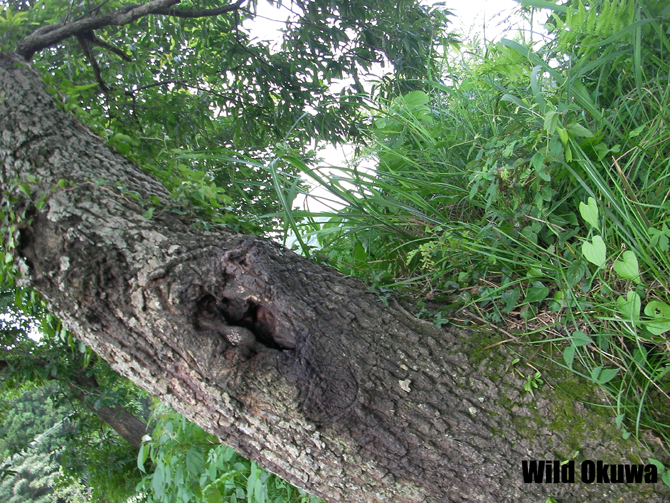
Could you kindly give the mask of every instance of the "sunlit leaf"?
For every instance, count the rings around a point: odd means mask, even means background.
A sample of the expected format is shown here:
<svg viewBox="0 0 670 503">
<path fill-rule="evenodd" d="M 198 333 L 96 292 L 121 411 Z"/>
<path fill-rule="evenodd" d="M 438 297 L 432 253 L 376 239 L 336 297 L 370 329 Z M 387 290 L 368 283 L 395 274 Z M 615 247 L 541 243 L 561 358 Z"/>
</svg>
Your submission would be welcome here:
<svg viewBox="0 0 670 503">
<path fill-rule="evenodd" d="M 580 201 L 579 210 L 581 215 L 583 219 L 593 226 L 594 228 L 599 229 L 598 217 L 599 213 L 596 201 L 592 197 L 588 197 L 587 205 Z"/>
<path fill-rule="evenodd" d="M 593 237 L 592 242 L 585 241 L 582 245 L 582 252 L 587 260 L 599 267 L 603 267 L 606 262 L 606 246 L 600 234 Z"/>
<path fill-rule="evenodd" d="M 647 322 L 646 321 L 645 326 L 653 335 L 660 335 L 670 330 L 670 305 L 660 301 L 655 300 L 650 302 L 645 306 L 644 313 L 648 316 L 659 321 Z"/>
<path fill-rule="evenodd" d="M 549 134 L 553 134 L 556 130 L 558 123 L 559 116 L 557 112 L 553 111 L 548 111 L 544 118 L 544 128 Z"/>
<path fill-rule="evenodd" d="M 622 254 L 621 258 L 616 260 L 613 265 L 614 270 L 621 278 L 633 280 L 638 283 L 640 283 L 638 261 L 634 251 L 627 250 Z"/>
<path fill-rule="evenodd" d="M 629 291 L 625 299 L 621 296 L 618 297 L 616 302 L 619 309 L 625 320 L 635 323 L 639 322 L 639 317 L 641 306 L 641 300 L 639 295 L 633 291 Z"/>
</svg>

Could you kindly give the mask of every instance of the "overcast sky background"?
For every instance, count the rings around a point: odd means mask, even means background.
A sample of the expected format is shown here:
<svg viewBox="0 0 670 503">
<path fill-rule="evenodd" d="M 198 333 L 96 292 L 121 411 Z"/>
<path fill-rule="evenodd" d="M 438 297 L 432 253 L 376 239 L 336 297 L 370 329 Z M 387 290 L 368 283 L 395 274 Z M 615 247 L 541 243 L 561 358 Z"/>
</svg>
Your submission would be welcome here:
<svg viewBox="0 0 670 503">
<path fill-rule="evenodd" d="M 506 19 L 511 16 L 519 4 L 513 0 L 450 0 L 430 1 L 421 2 L 428 5 L 439 3 L 444 3 L 445 7 L 455 15 L 452 19 L 455 30 L 465 35 L 472 33 L 485 33 L 486 39 L 490 41 L 499 39 L 504 30 L 500 25 Z M 280 10 L 264 1 L 260 0 L 258 4 L 258 16 L 252 20 L 244 23 L 245 28 L 251 32 L 252 36 L 264 40 L 278 41 L 281 35 L 279 31 L 283 26 L 285 21 L 291 14 L 291 4 L 290 0 L 284 2 Z"/>
</svg>

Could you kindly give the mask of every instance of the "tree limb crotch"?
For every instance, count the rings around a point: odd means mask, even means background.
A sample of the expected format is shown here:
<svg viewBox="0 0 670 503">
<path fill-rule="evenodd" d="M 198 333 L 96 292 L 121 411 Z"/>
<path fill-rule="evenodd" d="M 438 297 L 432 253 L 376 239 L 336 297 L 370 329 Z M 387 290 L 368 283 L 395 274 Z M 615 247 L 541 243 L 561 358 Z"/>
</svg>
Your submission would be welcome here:
<svg viewBox="0 0 670 503">
<path fill-rule="evenodd" d="M 120 26 L 129 24 L 147 15 L 162 15 L 183 18 L 196 18 L 217 16 L 228 12 L 235 11 L 241 8 L 245 0 L 239 0 L 235 3 L 212 9 L 188 10 L 174 9 L 175 5 L 179 4 L 181 0 L 154 0 L 145 4 L 125 6 L 115 11 L 103 14 L 91 15 L 70 23 L 59 23 L 40 28 L 19 42 L 16 52 L 23 58 L 29 61 L 36 52 L 55 45 L 72 36 L 81 37 L 89 33 L 107 26 Z"/>
</svg>

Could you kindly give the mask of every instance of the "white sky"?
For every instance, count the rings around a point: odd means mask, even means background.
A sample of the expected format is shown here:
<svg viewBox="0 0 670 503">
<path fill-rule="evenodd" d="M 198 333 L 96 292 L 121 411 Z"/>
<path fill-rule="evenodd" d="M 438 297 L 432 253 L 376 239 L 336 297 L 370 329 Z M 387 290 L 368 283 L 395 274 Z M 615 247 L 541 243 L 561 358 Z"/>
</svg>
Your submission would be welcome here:
<svg viewBox="0 0 670 503">
<path fill-rule="evenodd" d="M 487 40 L 499 39 L 503 31 L 504 27 L 500 25 L 518 7 L 518 3 L 512 0 L 470 0 L 450 1 L 446 0 L 446 7 L 453 12 L 452 21 L 456 30 L 466 36 L 470 34 L 478 33 L 486 36 Z"/>
<path fill-rule="evenodd" d="M 477 32 L 484 35 L 488 41 L 499 39 L 505 28 L 502 24 L 508 25 L 505 21 L 519 5 L 515 0 L 424 0 L 424 4 L 444 3 L 446 8 L 453 12 L 452 21 L 455 30 L 465 35 Z M 264 40 L 278 41 L 281 35 L 279 31 L 284 25 L 285 20 L 291 15 L 291 1 L 285 2 L 279 10 L 263 0 L 259 0 L 257 14 L 254 19 L 244 23 L 244 27 L 251 32 L 252 36 Z"/>
</svg>

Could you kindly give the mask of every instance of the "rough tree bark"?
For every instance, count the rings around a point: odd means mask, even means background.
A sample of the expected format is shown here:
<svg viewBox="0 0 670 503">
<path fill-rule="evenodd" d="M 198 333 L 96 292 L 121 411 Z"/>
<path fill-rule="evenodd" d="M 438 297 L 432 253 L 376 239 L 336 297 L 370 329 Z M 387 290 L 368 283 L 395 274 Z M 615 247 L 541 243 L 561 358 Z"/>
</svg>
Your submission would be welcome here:
<svg viewBox="0 0 670 503">
<path fill-rule="evenodd" d="M 482 351 L 492 335 L 455 329 L 439 331 L 392 303 L 388 308 L 356 281 L 300 257 L 267 240 L 226 232 L 194 229 L 165 212 L 149 220 L 128 193 L 137 192 L 145 201 L 156 195 L 167 207 L 169 194 L 159 182 L 110 149 L 68 115 L 58 110 L 33 70 L 13 56 L 0 56 L 0 155 L 3 212 L 25 213 L 15 254 L 26 281 L 48 299 L 51 308 L 75 334 L 120 372 L 259 464 L 328 501 L 385 502 L 540 502 L 550 495 L 562 501 L 668 501 L 667 487 L 657 484 L 523 484 L 521 465 L 523 459 L 568 459 L 578 450 L 578 459 L 602 460 L 606 463 L 641 463 L 648 454 L 632 441 L 623 441 L 606 409 L 585 406 L 569 392 L 577 386 L 588 400 L 598 401 L 590 387 L 555 369 L 544 374 L 549 384 L 532 396 L 522 391 L 523 381 L 507 370 L 511 357 L 502 349 Z M 31 198 L 21 195 L 17 183 L 29 183 Z M 38 211 L 34 204 L 44 195 L 47 203 Z M 60 178 L 71 183 L 60 189 Z"/>
</svg>

